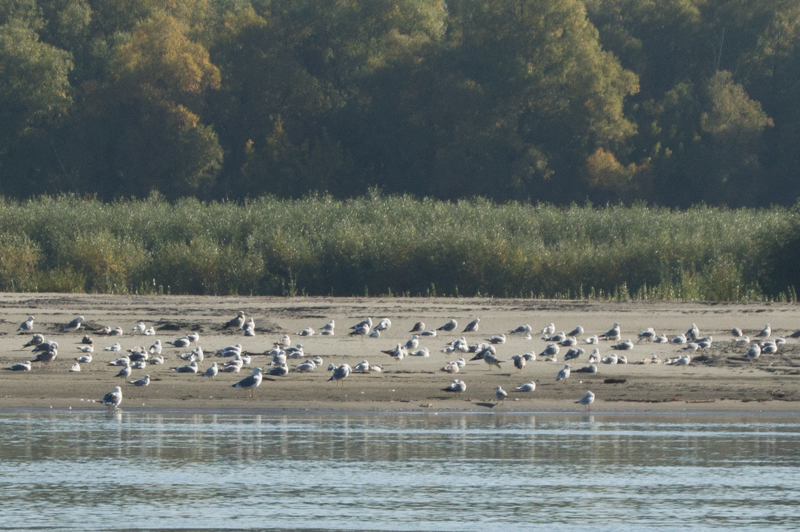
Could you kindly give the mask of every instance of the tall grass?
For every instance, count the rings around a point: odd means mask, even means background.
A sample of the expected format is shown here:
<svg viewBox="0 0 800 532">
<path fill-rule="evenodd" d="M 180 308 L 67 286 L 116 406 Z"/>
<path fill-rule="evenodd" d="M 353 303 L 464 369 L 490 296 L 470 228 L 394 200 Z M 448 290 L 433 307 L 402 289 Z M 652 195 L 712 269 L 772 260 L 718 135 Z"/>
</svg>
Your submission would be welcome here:
<svg viewBox="0 0 800 532">
<path fill-rule="evenodd" d="M 242 203 L 203 203 L 190 198 L 170 204 L 159 197 L 109 203 L 69 196 L 47 197 L 20 203 L 7 200 L 0 204 L 0 288 L 9 291 L 64 291 L 120 293 L 323 295 L 423 295 L 570 298 L 595 298 L 738 301 L 767 299 L 796 300 L 793 278 L 780 260 L 780 250 L 800 234 L 800 209 L 734 210 L 699 206 L 683 212 L 643 205 L 563 208 L 512 203 L 499 205 L 480 199 L 452 203 L 375 194 L 345 202 L 316 196 L 301 200 L 257 199 Z"/>
</svg>

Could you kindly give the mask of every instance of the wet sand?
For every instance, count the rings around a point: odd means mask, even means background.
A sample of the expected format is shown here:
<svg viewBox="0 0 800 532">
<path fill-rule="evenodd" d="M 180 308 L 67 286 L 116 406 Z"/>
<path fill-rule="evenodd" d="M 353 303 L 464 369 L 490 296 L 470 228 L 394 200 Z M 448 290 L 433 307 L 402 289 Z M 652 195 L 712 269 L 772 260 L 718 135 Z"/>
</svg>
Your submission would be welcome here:
<svg viewBox="0 0 800 532">
<path fill-rule="evenodd" d="M 57 294 L 0 294 L 0 368 L 34 357 L 21 347 L 32 335 L 14 332 L 30 314 L 36 318 L 33 331 L 59 343 L 58 358 L 47 366 L 37 362 L 31 372 L 0 371 L 0 409 L 42 408 L 103 410 L 98 399 L 118 385 L 123 388 L 125 410 L 204 411 L 478 411 L 582 411 L 576 403 L 589 389 L 597 395 L 592 412 L 653 411 L 753 411 L 800 412 L 800 339 L 789 339 L 776 355 L 762 355 L 754 364 L 744 359 L 747 347 L 732 343 L 731 328 L 739 327 L 752 337 L 768 322 L 775 338 L 800 330 L 800 306 L 789 304 L 730 304 L 419 298 L 366 298 L 61 295 Z M 107 365 L 121 354 L 102 350 L 118 341 L 124 352 L 136 346 L 150 346 L 157 337 L 164 343 L 197 330 L 206 357 L 200 370 L 229 359 L 215 356 L 215 351 L 238 342 L 253 359 L 239 374 L 220 374 L 214 380 L 172 372 L 169 368 L 185 364 L 177 355 L 190 351 L 165 345 L 166 364 L 135 371 L 128 380 L 114 377 L 120 368 Z M 621 324 L 622 338 L 636 341 L 638 332 L 650 327 L 671 337 L 696 323 L 702 335 L 714 336 L 712 348 L 692 353 L 694 362 L 687 368 L 641 362 L 655 354 L 662 360 L 682 353 L 677 345 L 640 343 L 625 353 L 630 364 L 598 365 L 599 373 L 591 375 L 573 372 L 586 365 L 591 348 L 583 339 L 607 331 L 615 321 Z M 251 401 L 247 391 L 230 386 L 251 373 L 253 365 L 267 369 L 271 357 L 263 355 L 284 334 L 290 335 L 293 344 L 302 343 L 307 357 L 322 356 L 325 365 L 310 373 L 290 372 L 288 376 L 264 380 Z M 587 353 L 571 363 L 573 373 L 566 382 L 555 382 L 567 349 L 562 347 L 557 362 L 531 361 L 521 373 L 514 369 L 509 357 L 533 351 L 539 355 L 547 344 L 538 332 L 549 323 L 566 332 L 581 324 L 586 331 L 578 343 Z M 496 346 L 502 370 L 474 360 L 454 375 L 440 371 L 447 361 L 470 356 L 440 352 L 474 317 L 481 317 L 479 332 L 464 334 L 471 344 L 498 333 L 506 333 L 507 343 Z M 430 329 L 443 325 L 452 317 L 460 324 L 455 332 L 421 340 L 420 347 L 428 347 L 431 357 L 409 357 L 398 363 L 381 352 L 411 338 L 410 328 L 420 320 Z M 381 373 L 351 374 L 340 387 L 329 381 L 328 363 L 356 365 L 364 359 L 384 367 Z M 380 318 L 390 317 L 393 327 L 379 338 L 349 337 L 349 327 L 369 315 L 377 325 Z M 69 373 L 84 333 L 94 338 L 94 362 L 81 365 L 81 373 Z M 257 336 L 251 337 L 221 327 L 241 310 L 255 319 Z M 332 318 L 337 322 L 334 337 L 299 337 L 295 333 L 309 326 L 317 331 Z M 58 331 L 77 315 L 84 315 L 87 330 L 69 333 Z M 442 391 L 455 377 L 468 383 L 460 398 Z M 131 330 L 141 320 L 157 329 L 156 336 L 131 335 Z M 507 333 L 522 323 L 534 328 L 533 341 Z M 122 327 L 126 333 L 120 337 L 103 336 L 91 331 L 103 326 Z M 514 388 L 533 379 L 537 389 L 531 393 L 513 393 Z M 135 387 L 127 382 L 149 374 L 153 380 L 148 387 Z M 499 385 L 509 392 L 509 399 L 498 405 L 493 391 Z M 612 342 L 600 342 L 601 355 L 624 352 L 611 350 Z M 289 360 L 290 369 L 306 358 Z M 606 383 L 606 379 L 625 380 L 621 383 Z"/>
</svg>

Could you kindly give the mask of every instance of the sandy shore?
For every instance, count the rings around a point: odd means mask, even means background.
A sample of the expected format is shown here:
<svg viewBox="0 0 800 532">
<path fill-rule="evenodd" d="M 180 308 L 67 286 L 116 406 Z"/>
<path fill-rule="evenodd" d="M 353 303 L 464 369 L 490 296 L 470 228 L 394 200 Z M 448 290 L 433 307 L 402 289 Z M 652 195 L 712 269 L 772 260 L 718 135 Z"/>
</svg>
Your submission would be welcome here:
<svg viewBox="0 0 800 532">
<path fill-rule="evenodd" d="M 752 336 L 769 322 L 774 336 L 788 335 L 800 329 L 800 306 L 785 304 L 737 304 L 593 302 L 477 299 L 331 298 L 297 298 L 27 294 L 0 294 L 0 367 L 33 358 L 29 349 L 20 349 L 31 334 L 16 334 L 16 329 L 30 314 L 36 319 L 33 331 L 59 343 L 58 358 L 48 366 L 36 363 L 30 372 L 0 371 L 0 409 L 35 408 L 103 409 L 98 400 L 117 385 L 124 387 L 123 409 L 226 411 L 580 411 L 582 407 L 573 403 L 590 390 L 598 396 L 592 411 L 751 411 L 800 412 L 800 340 L 790 338 L 777 355 L 763 355 L 753 364 L 742 358 L 747 348 L 733 343 L 730 329 L 737 326 Z M 447 342 L 459 337 L 461 329 L 474 317 L 481 317 L 479 332 L 464 335 L 471 344 L 527 323 L 537 332 L 552 321 L 561 332 L 582 324 L 586 332 L 579 345 L 588 353 L 571 363 L 573 370 L 585 366 L 592 347 L 582 341 L 585 337 L 607 331 L 615 321 L 622 325 L 622 338 L 636 340 L 638 332 L 651 327 L 672 337 L 696 323 L 702 334 L 714 336 L 711 348 L 693 354 L 695 361 L 688 368 L 639 363 L 655 354 L 662 360 L 679 355 L 680 348 L 672 344 L 638 344 L 627 353 L 628 365 L 600 365 L 598 375 L 574 373 L 566 382 L 555 382 L 566 348 L 562 348 L 557 362 L 532 361 L 520 374 L 507 361 L 500 370 L 481 361 L 470 362 L 455 376 L 440 371 L 445 363 L 460 356 L 440 352 Z M 246 366 L 240 374 L 221 374 L 214 380 L 172 372 L 169 367 L 185 364 L 177 356 L 189 350 L 165 346 L 166 364 L 135 371 L 129 380 L 115 378 L 118 368 L 107 365 L 119 355 L 102 349 L 118 341 L 125 350 L 161 339 L 163 343 L 197 330 L 206 356 L 200 368 L 228 359 L 215 356 L 216 350 L 238 343 L 252 356 L 252 365 L 267 368 L 271 357 L 262 355 L 284 334 L 290 335 L 293 344 L 302 343 L 308 356 L 322 356 L 325 366 L 311 373 L 295 373 L 262 383 L 250 401 L 247 391 L 230 386 L 253 371 Z M 381 352 L 409 339 L 412 325 L 421 320 L 430 328 L 441 326 L 452 317 L 459 321 L 457 332 L 422 339 L 420 345 L 429 348 L 431 357 L 408 357 L 398 364 Z M 514 335 L 496 349 L 501 360 L 532 351 L 540 354 L 548 343 L 535 333 L 531 341 Z M 353 374 L 337 387 L 325 369 L 329 363 L 355 365 L 363 360 L 384 366 L 383 373 Z M 348 337 L 349 326 L 367 317 L 392 319 L 392 328 L 379 338 Z M 257 335 L 250 338 L 221 328 L 239 309 L 255 319 Z M 95 342 L 94 362 L 82 365 L 80 373 L 69 373 L 80 340 L 88 332 Z M 302 338 L 294 334 L 308 326 L 318 330 L 331 319 L 336 320 L 336 336 Z M 62 334 L 59 329 L 77 315 L 84 315 L 89 330 Z M 459 398 L 441 390 L 455 377 L 467 382 L 467 391 Z M 141 320 L 157 329 L 157 336 L 132 336 L 131 329 Z M 105 325 L 124 328 L 123 337 L 102 336 L 90 331 Z M 152 381 L 148 387 L 135 387 L 127 382 L 149 373 Z M 531 393 L 512 393 L 516 387 L 533 379 L 537 389 Z M 498 405 L 493 396 L 497 385 L 509 392 L 509 399 Z M 598 345 L 603 356 L 613 351 L 607 341 Z M 625 380 L 616 384 L 606 383 L 606 379 Z M 290 368 L 301 362 L 290 359 Z"/>
</svg>

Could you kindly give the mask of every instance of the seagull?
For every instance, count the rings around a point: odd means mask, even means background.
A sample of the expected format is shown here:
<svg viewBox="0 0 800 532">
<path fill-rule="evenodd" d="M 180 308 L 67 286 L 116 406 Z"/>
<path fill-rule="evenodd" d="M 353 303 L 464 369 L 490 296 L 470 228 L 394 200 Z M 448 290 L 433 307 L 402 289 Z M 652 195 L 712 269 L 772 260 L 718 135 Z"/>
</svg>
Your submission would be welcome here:
<svg viewBox="0 0 800 532">
<path fill-rule="evenodd" d="M 511 357 L 513 361 L 515 368 L 519 370 L 521 372 L 524 368 L 526 365 L 526 361 L 525 357 L 521 355 L 516 354 Z"/>
<path fill-rule="evenodd" d="M 333 332 L 335 328 L 335 320 L 331 319 L 327 324 L 323 326 L 320 330 L 324 332 L 327 331 L 331 333 L 333 333 Z"/>
<path fill-rule="evenodd" d="M 508 393 L 503 390 L 501 386 L 498 385 L 496 388 L 495 393 L 497 400 L 503 402 L 508 397 Z"/>
<path fill-rule="evenodd" d="M 430 355 L 428 348 L 421 348 L 423 349 L 416 350 L 409 353 L 410 356 L 427 357 L 431 356 Z"/>
<path fill-rule="evenodd" d="M 756 335 L 756 338 L 769 338 L 769 335 L 770 337 L 772 331 L 769 323 L 767 323 L 763 329 Z"/>
<path fill-rule="evenodd" d="M 78 316 L 69 323 L 62 328 L 60 332 L 71 332 L 79 330 L 83 321 L 84 321 L 84 316 Z"/>
<path fill-rule="evenodd" d="M 191 342 L 195 342 L 199 341 L 200 337 L 199 333 L 195 332 L 191 332 L 186 336 Z"/>
<path fill-rule="evenodd" d="M 130 377 L 130 376 L 132 372 L 132 367 L 128 364 L 127 364 L 117 373 L 116 377 L 126 378 Z"/>
<path fill-rule="evenodd" d="M 417 333 L 421 332 L 425 330 L 425 323 L 420 321 L 421 322 L 416 322 L 415 324 L 409 332 L 413 333 Z"/>
<path fill-rule="evenodd" d="M 157 339 L 154 343 L 154 344 L 150 346 L 149 350 L 149 354 L 160 355 L 162 351 L 162 345 L 160 339 Z"/>
<path fill-rule="evenodd" d="M 679 344 L 685 344 L 687 343 L 687 339 L 686 335 L 680 334 L 675 336 L 674 336 L 672 340 L 670 340 L 670 343 Z"/>
<path fill-rule="evenodd" d="M 530 392 L 535 391 L 536 385 L 534 381 L 528 381 L 530 382 L 520 385 L 522 386 L 517 387 L 515 391 L 520 392 Z"/>
<path fill-rule="evenodd" d="M 656 336 L 653 341 L 656 343 L 668 343 L 669 341 L 666 335 L 665 334 L 661 334 L 661 335 Z"/>
<path fill-rule="evenodd" d="M 412 350 L 417 348 L 419 344 L 419 336 L 415 334 L 412 338 L 407 341 L 404 346 L 407 350 Z"/>
<path fill-rule="evenodd" d="M 371 330 L 373 331 L 369 332 L 368 337 L 373 338 L 380 338 L 381 334 L 382 333 L 378 330 Z"/>
<path fill-rule="evenodd" d="M 568 333 L 568 336 L 574 337 L 578 337 L 584 333 L 584 329 L 582 326 L 578 325 L 577 327 Z"/>
<path fill-rule="evenodd" d="M 343 364 L 335 368 L 332 375 L 328 381 L 335 381 L 337 385 L 341 384 L 343 386 L 344 379 L 350 375 L 351 371 L 351 367 L 347 364 Z"/>
<path fill-rule="evenodd" d="M 170 368 L 172 370 L 178 373 L 197 373 L 198 369 L 198 365 L 196 361 L 193 361 L 188 365 Z"/>
<path fill-rule="evenodd" d="M 163 365 L 164 363 L 164 357 L 160 355 L 151 358 L 150 360 L 150 364 L 155 365 Z"/>
<path fill-rule="evenodd" d="M 58 354 L 57 349 L 53 348 L 52 350 L 44 351 L 39 353 L 32 362 L 43 362 L 47 363 L 51 362 L 56 359 Z"/>
<path fill-rule="evenodd" d="M 431 337 L 435 337 L 439 335 L 435 329 L 431 329 L 429 330 L 424 330 L 420 332 L 419 333 L 420 336 Z"/>
<path fill-rule="evenodd" d="M 353 367 L 353 371 L 361 373 L 370 371 L 370 365 L 368 361 L 367 360 L 363 360 L 362 362 Z"/>
<path fill-rule="evenodd" d="M 599 343 L 599 339 L 597 335 L 592 335 L 585 340 L 586 344 L 592 345 L 597 344 Z"/>
<path fill-rule="evenodd" d="M 371 326 L 365 323 L 354 326 L 353 330 L 349 333 L 351 337 L 357 335 L 363 337 L 369 334 Z"/>
<path fill-rule="evenodd" d="M 266 371 L 265 374 L 272 376 L 282 377 L 287 375 L 290 372 L 288 367 L 285 363 L 280 366 L 274 367 Z"/>
<path fill-rule="evenodd" d="M 440 331 L 445 331 L 449 333 L 450 333 L 457 328 L 457 321 L 454 319 L 450 319 L 449 321 L 440 327 L 435 330 Z"/>
<path fill-rule="evenodd" d="M 17 332 L 21 331 L 25 332 L 27 331 L 31 331 L 33 328 L 34 317 L 33 316 L 29 316 L 26 321 L 22 322 L 19 326 L 17 330 Z"/>
<path fill-rule="evenodd" d="M 595 397 L 595 393 L 594 395 L 591 391 L 587 391 L 586 395 L 581 399 L 577 401 L 576 400 L 576 404 L 581 404 L 585 406 L 588 411 L 590 409 L 590 405 L 594 403 Z"/>
<path fill-rule="evenodd" d="M 129 382 L 132 384 L 139 387 L 144 386 L 148 386 L 150 382 L 150 375 L 146 375 L 142 378 L 137 380 L 131 381 Z"/>
<path fill-rule="evenodd" d="M 300 364 L 295 367 L 295 370 L 299 372 L 310 372 L 315 370 L 317 366 L 312 360 L 308 360 Z"/>
<path fill-rule="evenodd" d="M 130 364 L 131 360 L 129 356 L 128 355 L 124 355 L 113 361 L 109 362 L 108 366 L 122 366 Z"/>
<path fill-rule="evenodd" d="M 27 361 L 23 361 L 25 362 L 17 363 L 5 368 L 6 370 L 13 371 L 31 371 L 31 362 Z"/>
<path fill-rule="evenodd" d="M 40 345 L 44 342 L 44 338 L 43 335 L 39 334 L 34 334 L 30 340 L 25 344 L 22 346 L 23 348 Z"/>
<path fill-rule="evenodd" d="M 612 339 L 619 340 L 621 332 L 619 323 L 614 323 L 611 329 L 605 333 L 599 336 L 600 339 Z"/>
<path fill-rule="evenodd" d="M 32 349 L 32 353 L 50 351 L 58 348 L 58 343 L 54 341 L 50 341 L 48 342 L 43 342 L 37 345 Z"/>
<path fill-rule="evenodd" d="M 479 328 L 479 326 L 480 318 L 475 318 L 475 319 L 468 323 L 462 332 L 462 333 L 473 332 L 477 332 Z"/>
<path fill-rule="evenodd" d="M 634 345 L 632 341 L 629 339 L 627 340 L 619 343 L 613 346 L 612 345 L 612 349 L 623 350 L 629 350 L 633 349 Z"/>
<path fill-rule="evenodd" d="M 250 398 L 254 398 L 254 391 L 261 383 L 263 378 L 261 368 L 257 367 L 253 369 L 253 375 L 246 377 L 230 387 L 238 387 L 248 389 L 250 390 Z"/>
<path fill-rule="evenodd" d="M 136 361 L 131 364 L 131 368 L 136 369 L 145 369 L 148 363 L 144 360 L 138 360 L 140 361 Z"/>
<path fill-rule="evenodd" d="M 94 349 L 93 345 L 88 345 L 84 346 L 78 346 L 77 349 L 82 352 L 85 353 L 93 353 Z"/>
<path fill-rule="evenodd" d="M 218 367 L 216 362 L 213 362 L 211 366 L 203 373 L 200 376 L 204 377 L 213 378 L 217 376 L 218 372 Z"/>
<path fill-rule="evenodd" d="M 75 360 L 80 363 L 91 363 L 93 359 L 92 353 L 88 353 L 86 354 L 76 358 Z"/>
<path fill-rule="evenodd" d="M 453 392 L 458 395 L 466 390 L 466 385 L 463 381 L 455 379 L 447 388 L 442 389 L 446 392 Z"/>
<path fill-rule="evenodd" d="M 549 356 L 555 356 L 559 354 L 560 349 L 558 345 L 554 343 L 549 343 L 546 347 L 539 355 L 540 357 Z"/>
<path fill-rule="evenodd" d="M 594 374 L 598 373 L 598 369 L 596 365 L 595 364 L 591 364 L 588 366 L 586 366 L 582 368 L 575 370 L 576 373 L 585 373 Z"/>
<path fill-rule="evenodd" d="M 125 333 L 121 327 L 117 327 L 113 329 L 108 333 L 108 334 L 112 336 L 121 336 Z"/>
<path fill-rule="evenodd" d="M 147 336 L 154 336 L 156 333 L 155 329 L 151 326 L 146 329 L 145 330 L 143 334 Z"/>
<path fill-rule="evenodd" d="M 223 329 L 227 329 L 233 326 L 237 330 L 244 324 L 246 320 L 245 315 L 243 311 L 238 311 L 237 316 L 226 323 L 223 327 Z"/>
<path fill-rule="evenodd" d="M 741 329 L 737 327 L 734 327 L 731 332 L 731 334 L 735 337 L 742 337 L 743 335 L 743 333 Z"/>
<path fill-rule="evenodd" d="M 753 343 L 747 353 L 745 357 L 748 360 L 754 361 L 756 359 L 761 355 L 761 348 L 759 344 Z"/>
<path fill-rule="evenodd" d="M 487 340 L 492 344 L 504 344 L 506 341 L 506 336 L 503 334 L 500 334 L 492 336 Z"/>
<path fill-rule="evenodd" d="M 112 345 L 104 348 L 104 351 L 110 351 L 114 352 L 121 351 L 121 346 L 119 343 L 115 343 Z"/>
<path fill-rule="evenodd" d="M 554 334 L 555 330 L 555 326 L 554 323 L 551 323 L 542 329 L 541 334 L 546 335 L 550 335 Z"/>
<path fill-rule="evenodd" d="M 606 364 L 610 364 L 612 365 L 616 364 L 620 361 L 619 360 L 618 356 L 614 353 L 602 358 L 602 363 Z"/>
<path fill-rule="evenodd" d="M 691 327 L 689 328 L 685 334 L 687 340 L 694 340 L 698 338 L 700 333 L 698 328 L 695 323 L 692 323 Z"/>
<path fill-rule="evenodd" d="M 189 346 L 191 342 L 188 338 L 189 337 L 184 337 L 177 339 L 167 343 L 171 344 L 173 347 L 180 348 L 188 347 Z"/>
<path fill-rule="evenodd" d="M 595 348 L 591 354 L 590 353 L 589 358 L 588 360 L 589 364 L 597 364 L 600 360 L 600 354 L 599 349 Z"/>
<path fill-rule="evenodd" d="M 566 380 L 570 375 L 570 365 L 568 364 L 564 366 L 564 367 L 558 374 L 556 380 L 557 381 Z"/>
<path fill-rule="evenodd" d="M 487 352 L 486 354 L 485 352 L 483 359 L 485 363 L 491 366 L 496 366 L 501 369 L 501 361 L 496 358 L 491 352 Z"/>
<path fill-rule="evenodd" d="M 638 337 L 637 342 L 645 341 L 649 342 L 654 340 L 657 335 L 653 328 L 648 328 L 644 331 L 638 333 Z"/>
<path fill-rule="evenodd" d="M 573 348 L 568 350 L 564 357 L 565 362 L 573 359 L 577 359 L 586 352 L 581 348 Z"/>
<path fill-rule="evenodd" d="M 391 326 L 391 322 L 389 318 L 384 318 L 375 326 L 375 330 L 380 331 L 384 331 L 388 330 Z"/>
<path fill-rule="evenodd" d="M 304 337 L 313 336 L 315 333 L 314 329 L 310 327 L 308 327 L 296 333 L 299 336 Z"/>
<path fill-rule="evenodd" d="M 144 333 L 147 328 L 148 327 L 144 324 L 145 323 L 140 321 L 132 330 L 132 334 L 144 334 Z"/>
<path fill-rule="evenodd" d="M 455 361 L 451 361 L 446 364 L 445 365 L 441 370 L 441 371 L 451 373 L 457 373 L 461 370 L 459 366 Z"/>
<path fill-rule="evenodd" d="M 530 325 L 524 324 L 525 325 L 521 325 L 514 329 L 509 332 L 509 334 L 524 334 L 522 335 L 528 334 L 532 332 L 532 328 Z"/>
<path fill-rule="evenodd" d="M 93 343 L 93 339 L 88 335 L 84 335 L 80 343 L 83 344 L 92 345 Z"/>
<path fill-rule="evenodd" d="M 116 386 L 113 391 L 108 393 L 101 399 L 101 403 L 107 406 L 109 411 L 113 410 L 116 411 L 121 403 L 123 398 L 122 395 L 122 390 L 120 386 Z"/>
</svg>

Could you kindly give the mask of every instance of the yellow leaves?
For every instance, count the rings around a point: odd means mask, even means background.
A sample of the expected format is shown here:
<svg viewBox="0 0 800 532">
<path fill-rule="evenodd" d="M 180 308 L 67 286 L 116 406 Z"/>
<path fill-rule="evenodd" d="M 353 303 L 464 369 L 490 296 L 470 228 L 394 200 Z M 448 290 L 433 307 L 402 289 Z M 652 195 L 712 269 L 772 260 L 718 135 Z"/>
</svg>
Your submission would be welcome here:
<svg viewBox="0 0 800 532">
<path fill-rule="evenodd" d="M 127 85 L 134 97 L 145 97 L 159 101 L 179 99 L 184 96 L 197 95 L 208 89 L 219 89 L 221 79 L 219 69 L 211 63 L 207 48 L 186 38 L 186 27 L 173 17 L 162 12 L 158 12 L 136 26 L 130 40 L 117 49 L 117 68 L 116 73 L 119 81 Z"/>
<path fill-rule="evenodd" d="M 587 181 L 592 187 L 620 192 L 636 187 L 637 184 L 635 179 L 640 172 L 646 169 L 646 165 L 638 166 L 633 163 L 626 166 L 622 165 L 616 158 L 613 153 L 605 151 L 603 148 L 598 148 L 587 160 L 586 169 Z"/>
</svg>

